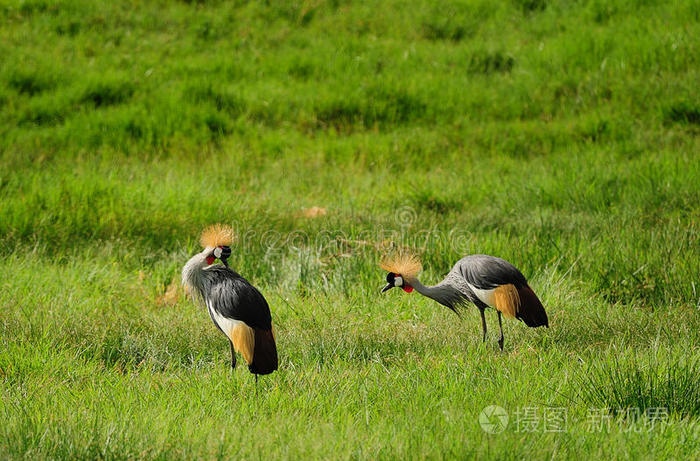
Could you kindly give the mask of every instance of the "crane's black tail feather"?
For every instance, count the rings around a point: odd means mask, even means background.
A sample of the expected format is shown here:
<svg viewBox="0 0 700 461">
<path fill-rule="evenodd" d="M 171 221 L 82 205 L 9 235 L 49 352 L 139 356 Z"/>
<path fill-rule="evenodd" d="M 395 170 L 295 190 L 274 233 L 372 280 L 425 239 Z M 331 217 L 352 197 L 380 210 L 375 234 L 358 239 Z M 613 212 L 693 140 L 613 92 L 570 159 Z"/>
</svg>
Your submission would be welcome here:
<svg viewBox="0 0 700 461">
<path fill-rule="evenodd" d="M 520 305 L 517 313 L 516 318 L 521 319 L 528 327 L 537 327 L 542 326 L 549 327 L 547 314 L 541 302 L 529 285 L 525 285 L 517 289 L 520 300 Z"/>
<path fill-rule="evenodd" d="M 272 330 L 265 330 L 254 328 L 254 339 L 255 343 L 254 350 L 253 359 L 249 366 L 250 372 L 263 375 L 271 373 L 278 368 L 278 359 L 275 340 Z"/>
</svg>

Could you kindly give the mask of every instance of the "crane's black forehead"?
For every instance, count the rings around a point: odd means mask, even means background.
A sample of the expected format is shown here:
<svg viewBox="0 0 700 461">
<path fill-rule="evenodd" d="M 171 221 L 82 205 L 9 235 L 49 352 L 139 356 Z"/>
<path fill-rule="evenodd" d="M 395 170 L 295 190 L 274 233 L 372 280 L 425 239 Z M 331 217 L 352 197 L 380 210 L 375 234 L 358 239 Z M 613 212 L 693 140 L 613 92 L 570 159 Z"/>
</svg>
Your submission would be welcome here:
<svg viewBox="0 0 700 461">
<path fill-rule="evenodd" d="M 393 282 L 395 278 L 395 274 L 389 272 L 386 277 L 386 281 L 389 283 L 391 283 Z"/>
</svg>

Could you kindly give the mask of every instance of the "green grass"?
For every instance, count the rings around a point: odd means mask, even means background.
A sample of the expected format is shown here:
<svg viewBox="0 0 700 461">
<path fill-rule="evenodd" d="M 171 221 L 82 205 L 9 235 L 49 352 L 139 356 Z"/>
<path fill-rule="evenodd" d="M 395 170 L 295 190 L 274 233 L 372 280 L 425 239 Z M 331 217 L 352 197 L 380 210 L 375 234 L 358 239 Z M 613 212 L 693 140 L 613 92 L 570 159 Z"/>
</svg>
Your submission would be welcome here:
<svg viewBox="0 0 700 461">
<path fill-rule="evenodd" d="M 407 1 L 217 2 L 197 1 L 120 2 L 0 0 L 0 290 L 0 458 L 234 458 L 414 459 L 455 458 L 536 459 L 569 458 L 689 459 L 700 451 L 698 370 L 700 330 L 700 2 L 539 0 L 435 2 Z M 253 377 L 242 367 L 230 372 L 227 344 L 206 315 L 175 289 L 181 266 L 196 250 L 199 231 L 215 221 L 232 224 L 240 237 L 230 262 L 261 289 L 271 305 L 281 359 L 279 372 L 260 380 L 256 398 Z M 481 345 L 478 311 L 466 310 L 462 319 L 415 293 L 379 293 L 385 275 L 376 265 L 383 253 L 396 246 L 411 247 L 423 257 L 423 282 L 436 282 L 466 253 L 488 253 L 507 258 L 522 270 L 548 310 L 551 328 L 534 330 L 506 321 L 504 353 L 498 353 L 495 315 L 489 315 L 489 341 Z M 568 418 L 565 432 L 518 431 L 517 412 L 530 408 L 565 408 Z M 491 404 L 505 408 L 512 421 L 501 434 L 486 434 L 477 423 L 480 411 Z M 620 418 L 618 409 L 668 409 L 668 420 L 649 429 L 650 418 Z M 610 417 L 610 430 L 591 430 L 590 414 L 598 410 Z M 326 215 L 305 218 L 304 208 L 325 207 Z"/>
<path fill-rule="evenodd" d="M 653 409 L 663 408 L 682 417 L 700 415 L 700 388 L 696 381 L 700 373 L 698 359 L 694 357 L 688 358 L 685 353 L 675 358 L 653 356 L 646 359 L 648 363 L 620 362 L 618 354 L 614 354 L 611 361 L 595 362 L 583 376 L 584 399 L 594 404 L 598 408 L 623 409 L 636 409 L 643 413 L 648 413 Z"/>
</svg>

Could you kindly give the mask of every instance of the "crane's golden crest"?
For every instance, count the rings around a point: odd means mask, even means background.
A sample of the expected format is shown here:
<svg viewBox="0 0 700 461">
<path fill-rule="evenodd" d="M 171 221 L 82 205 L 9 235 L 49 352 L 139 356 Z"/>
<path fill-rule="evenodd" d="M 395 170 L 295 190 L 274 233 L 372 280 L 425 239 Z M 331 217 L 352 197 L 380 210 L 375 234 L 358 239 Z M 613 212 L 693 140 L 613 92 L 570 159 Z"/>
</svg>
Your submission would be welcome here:
<svg viewBox="0 0 700 461">
<path fill-rule="evenodd" d="M 234 239 L 233 229 L 229 226 L 221 224 L 214 224 L 203 231 L 200 237 L 200 243 L 203 248 L 209 247 L 214 248 L 221 246 L 230 246 Z"/>
<path fill-rule="evenodd" d="M 401 253 L 390 256 L 385 256 L 381 262 L 380 267 L 385 270 L 392 273 L 401 275 L 404 279 L 410 279 L 415 278 L 422 269 L 421 263 L 416 256 L 408 253 Z"/>
</svg>

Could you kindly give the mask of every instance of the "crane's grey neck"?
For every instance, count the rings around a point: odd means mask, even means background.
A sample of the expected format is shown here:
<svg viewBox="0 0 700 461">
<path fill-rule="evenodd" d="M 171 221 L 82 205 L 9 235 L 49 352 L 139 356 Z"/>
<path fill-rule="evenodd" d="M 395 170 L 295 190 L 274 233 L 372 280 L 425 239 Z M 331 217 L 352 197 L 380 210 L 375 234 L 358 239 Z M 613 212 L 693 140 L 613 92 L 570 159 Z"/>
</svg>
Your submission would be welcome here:
<svg viewBox="0 0 700 461">
<path fill-rule="evenodd" d="M 460 285 L 456 283 L 452 279 L 451 274 L 447 274 L 449 275 L 441 282 L 433 286 L 424 286 L 417 278 L 413 278 L 407 281 L 417 291 L 421 294 L 432 299 L 441 304 L 455 311 L 457 306 L 469 300 L 468 294 L 460 289 Z"/>
<path fill-rule="evenodd" d="M 186 263 L 182 271 L 182 283 L 186 290 L 193 296 L 203 298 L 204 280 L 204 270 L 208 266 L 206 258 L 211 249 L 207 249 L 202 252 L 195 255 Z"/>
</svg>

